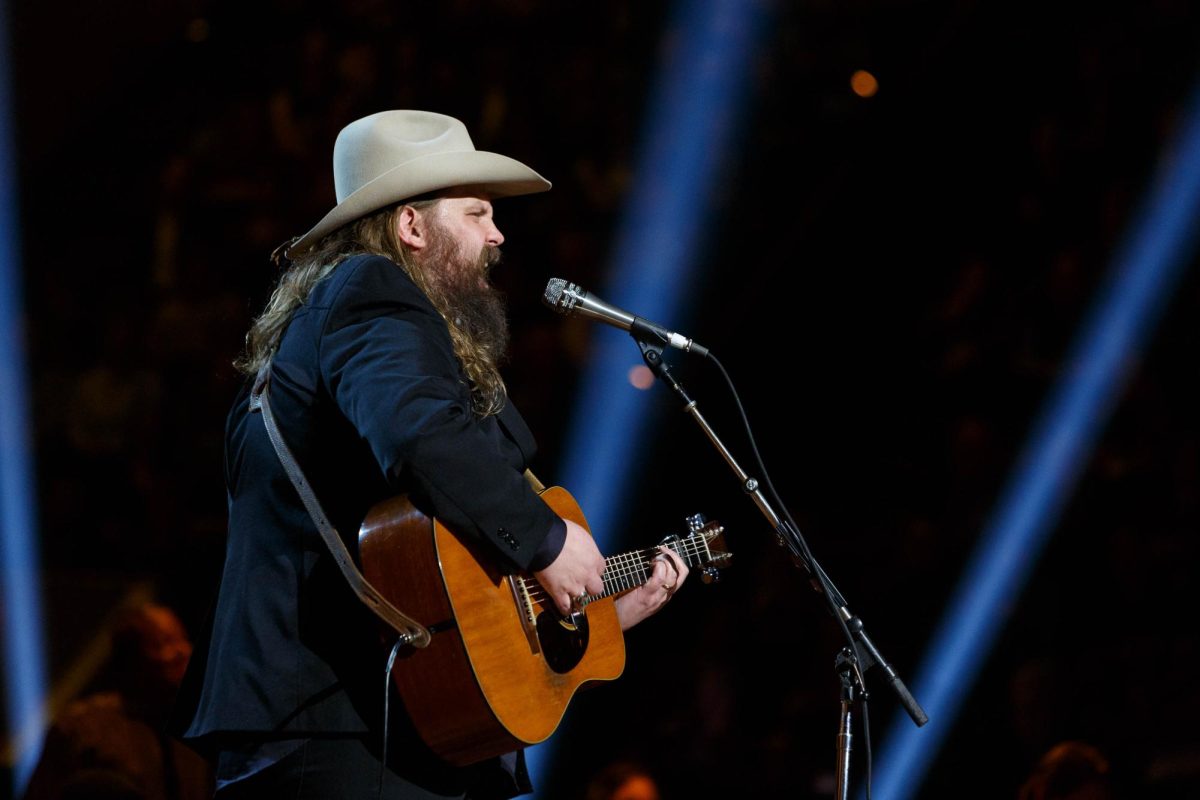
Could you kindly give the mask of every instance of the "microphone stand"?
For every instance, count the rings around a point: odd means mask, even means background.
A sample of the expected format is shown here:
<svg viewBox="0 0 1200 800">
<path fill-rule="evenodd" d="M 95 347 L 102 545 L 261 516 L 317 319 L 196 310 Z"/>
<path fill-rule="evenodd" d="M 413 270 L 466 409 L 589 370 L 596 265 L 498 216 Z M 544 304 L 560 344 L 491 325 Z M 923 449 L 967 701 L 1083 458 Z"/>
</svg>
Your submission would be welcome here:
<svg viewBox="0 0 1200 800">
<path fill-rule="evenodd" d="M 635 316 L 629 332 L 637 343 L 646 364 L 684 403 L 684 411 L 691 416 L 736 475 L 743 490 L 749 496 L 776 532 L 777 543 L 790 551 L 793 562 L 807 573 L 813 589 L 824 597 L 829 610 L 845 633 L 850 646 L 840 651 L 834 663 L 841 679 L 839 731 L 837 739 L 836 800 L 848 800 L 850 767 L 851 727 L 851 707 L 856 694 L 864 703 L 868 698 L 862 675 L 875 666 L 883 672 L 887 683 L 915 724 L 920 727 L 928 721 L 928 717 L 890 664 L 885 660 L 867 634 L 860 618 L 850 612 L 844 598 L 818 564 L 797 528 L 777 514 L 761 491 L 758 481 L 743 470 L 698 410 L 697 404 L 674 377 L 662 356 L 663 346 L 658 332 Z"/>
</svg>

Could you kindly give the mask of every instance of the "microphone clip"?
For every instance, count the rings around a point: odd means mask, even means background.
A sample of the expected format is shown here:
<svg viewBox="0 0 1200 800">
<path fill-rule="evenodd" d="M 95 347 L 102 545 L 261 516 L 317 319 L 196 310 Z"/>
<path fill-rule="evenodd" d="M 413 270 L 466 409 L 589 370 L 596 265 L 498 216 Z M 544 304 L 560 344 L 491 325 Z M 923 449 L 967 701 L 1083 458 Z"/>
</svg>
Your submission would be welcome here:
<svg viewBox="0 0 1200 800">
<path fill-rule="evenodd" d="M 664 346 L 658 331 L 648 325 L 645 330 L 639 330 L 636 322 L 630 329 L 630 333 L 637 345 L 647 366 L 655 375 L 680 396 L 686 406 L 690 406 L 694 402 L 687 394 L 683 387 L 674 377 L 667 362 L 663 358 Z"/>
</svg>

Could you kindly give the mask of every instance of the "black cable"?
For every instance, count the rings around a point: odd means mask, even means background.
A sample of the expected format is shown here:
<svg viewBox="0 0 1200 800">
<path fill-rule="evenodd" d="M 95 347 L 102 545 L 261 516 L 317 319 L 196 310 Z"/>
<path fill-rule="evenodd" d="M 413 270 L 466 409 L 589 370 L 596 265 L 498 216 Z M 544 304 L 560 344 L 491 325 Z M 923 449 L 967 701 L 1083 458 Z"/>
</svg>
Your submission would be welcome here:
<svg viewBox="0 0 1200 800">
<path fill-rule="evenodd" d="M 863 713 L 867 761 L 867 773 L 866 796 L 870 800 L 871 794 L 871 747 L 868 724 L 866 683 L 860 667 L 862 656 L 857 643 L 846 624 L 834 599 L 835 591 L 830 580 L 813 555 L 805 539 L 780 495 L 775 489 L 760 453 L 747 415 L 734 384 L 725 368 L 710 350 L 707 358 L 714 363 L 726 382 L 742 421 L 755 462 L 762 477 L 762 481 L 781 510 L 791 533 L 812 573 L 813 578 L 819 583 L 832 615 L 841 629 L 855 657 L 851 662 L 860 687 L 860 703 Z"/>
<path fill-rule="evenodd" d="M 865 748 L 866 774 L 866 784 L 865 788 L 866 800 L 871 800 L 872 795 L 871 791 L 872 781 L 872 754 L 868 708 L 868 704 L 863 697 L 860 702 L 862 714 L 862 722 L 863 736 L 866 743 Z"/>
<path fill-rule="evenodd" d="M 385 773 L 387 768 L 388 752 L 389 714 L 391 689 L 391 675 L 398 652 L 406 640 L 406 636 L 400 636 L 390 651 L 385 670 L 385 677 L 383 713 L 382 748 L 378 793 L 380 800 L 382 800 Z"/>
</svg>

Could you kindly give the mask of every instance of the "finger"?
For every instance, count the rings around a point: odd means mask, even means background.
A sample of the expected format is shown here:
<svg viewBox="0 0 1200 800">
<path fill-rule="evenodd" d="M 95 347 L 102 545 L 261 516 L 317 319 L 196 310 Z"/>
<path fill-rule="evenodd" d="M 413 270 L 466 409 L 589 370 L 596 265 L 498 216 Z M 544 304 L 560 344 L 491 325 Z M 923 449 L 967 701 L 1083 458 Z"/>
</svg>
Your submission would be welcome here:
<svg viewBox="0 0 1200 800">
<path fill-rule="evenodd" d="M 573 601 L 569 593 L 563 593 L 555 596 L 555 604 L 559 612 L 564 615 L 570 614 L 572 609 Z"/>
<path fill-rule="evenodd" d="M 670 587 L 676 583 L 676 579 L 667 562 L 656 558 L 653 563 L 652 569 L 645 585 L 646 590 L 653 595 L 660 595 L 665 588 L 668 592 Z"/>
<path fill-rule="evenodd" d="M 672 550 L 667 550 L 666 555 L 670 563 L 675 569 L 677 579 L 676 584 L 682 583 L 687 577 L 689 573 L 689 568 L 679 554 Z"/>
<path fill-rule="evenodd" d="M 677 575 L 682 575 L 687 573 L 687 566 L 677 552 L 670 548 L 662 547 L 662 551 L 669 563 L 675 571 Z"/>
<path fill-rule="evenodd" d="M 664 564 L 670 567 L 674 574 L 670 582 L 677 585 L 683 582 L 686 578 L 688 574 L 688 569 L 686 565 L 677 553 L 670 549 L 663 547 L 662 552 L 657 558 L 662 560 Z"/>
<path fill-rule="evenodd" d="M 671 568 L 673 572 L 677 575 L 679 574 L 679 568 L 676 562 L 678 557 L 667 546 L 659 546 L 659 553 L 654 560 L 662 563 Z"/>
<path fill-rule="evenodd" d="M 664 566 L 656 569 L 653 582 L 657 597 L 656 599 L 659 604 L 672 594 L 677 584 L 677 576 Z"/>
</svg>

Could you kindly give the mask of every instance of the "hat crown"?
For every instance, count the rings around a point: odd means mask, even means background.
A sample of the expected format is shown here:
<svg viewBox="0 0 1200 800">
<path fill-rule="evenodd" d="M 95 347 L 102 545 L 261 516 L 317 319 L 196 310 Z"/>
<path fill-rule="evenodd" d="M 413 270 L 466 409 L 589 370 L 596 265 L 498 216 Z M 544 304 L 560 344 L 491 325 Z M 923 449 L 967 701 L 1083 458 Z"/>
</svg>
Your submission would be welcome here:
<svg viewBox="0 0 1200 800">
<path fill-rule="evenodd" d="M 333 161 L 336 198 L 339 203 L 370 182 L 401 165 L 426 156 L 476 151 L 464 124 L 452 117 L 432 112 L 413 110 L 393 110 L 376 113 L 349 124 L 339 133 L 334 146 Z"/>
</svg>

